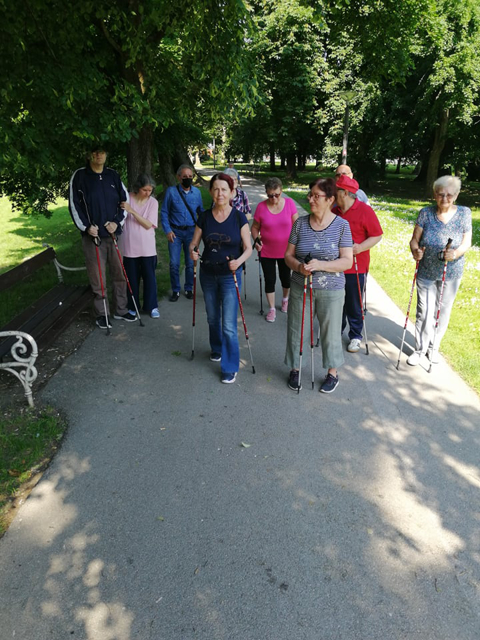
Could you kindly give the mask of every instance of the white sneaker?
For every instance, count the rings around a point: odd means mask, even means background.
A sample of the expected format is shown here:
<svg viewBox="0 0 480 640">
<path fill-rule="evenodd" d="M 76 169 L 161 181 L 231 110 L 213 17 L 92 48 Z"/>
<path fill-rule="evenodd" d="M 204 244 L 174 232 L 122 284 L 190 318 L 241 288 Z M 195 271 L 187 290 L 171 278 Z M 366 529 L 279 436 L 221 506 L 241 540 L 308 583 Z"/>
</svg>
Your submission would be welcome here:
<svg viewBox="0 0 480 640">
<path fill-rule="evenodd" d="M 352 339 L 348 345 L 347 347 L 347 351 L 351 353 L 355 353 L 359 351 L 361 346 L 361 340 L 359 339 Z"/>
<path fill-rule="evenodd" d="M 422 357 L 422 352 L 416 351 L 414 351 L 408 358 L 407 360 L 407 364 L 411 366 L 415 366 L 419 364 Z"/>
</svg>

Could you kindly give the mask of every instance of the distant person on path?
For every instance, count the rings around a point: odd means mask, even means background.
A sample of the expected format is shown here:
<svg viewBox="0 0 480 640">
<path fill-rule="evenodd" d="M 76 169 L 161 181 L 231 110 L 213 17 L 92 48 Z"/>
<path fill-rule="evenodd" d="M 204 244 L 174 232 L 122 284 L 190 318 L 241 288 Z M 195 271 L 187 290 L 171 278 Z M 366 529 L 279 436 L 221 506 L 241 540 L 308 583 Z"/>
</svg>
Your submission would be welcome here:
<svg viewBox="0 0 480 640">
<path fill-rule="evenodd" d="M 232 272 L 236 272 L 239 289 L 241 286 L 241 266 L 250 256 L 252 252 L 250 230 L 245 215 L 232 207 L 231 203 L 234 193 L 234 183 L 232 177 L 222 172 L 212 176 L 209 187 L 213 202 L 212 208 L 200 214 L 190 248 L 192 260 L 198 260 L 200 239 L 204 245 L 200 271 L 200 281 L 203 290 L 209 328 L 209 337 L 211 350 L 210 361 L 221 362 L 221 382 L 228 384 L 235 382 L 240 360 L 237 326 L 238 301 L 236 288 Z"/>
<path fill-rule="evenodd" d="M 432 363 L 438 362 L 438 352 L 441 341 L 447 329 L 453 304 L 462 278 L 465 262 L 464 254 L 471 247 L 472 237 L 472 217 L 470 208 L 455 204 L 461 188 L 461 182 L 459 178 L 451 176 L 443 176 L 434 181 L 433 188 L 436 206 L 428 206 L 420 210 L 410 244 L 413 259 L 419 262 L 417 281 L 417 306 L 415 332 L 415 350 L 407 360 L 408 364 L 414 366 L 420 363 L 422 356 L 426 354 Z M 435 327 L 445 261 L 447 265 L 441 310 L 434 344 Z M 445 252 L 445 248 L 449 239 L 453 240 L 451 247 Z"/>
<path fill-rule="evenodd" d="M 233 169 L 226 169 L 223 173 L 232 177 L 234 181 L 234 192 L 235 194 L 232 202 L 232 206 L 239 211 L 245 214 L 248 221 L 251 219 L 251 208 L 247 194 L 244 190 L 239 187 L 238 182 L 238 173 Z"/>
<path fill-rule="evenodd" d="M 335 172 L 335 181 L 337 182 L 342 176 L 346 176 L 353 179 L 353 174 L 351 168 L 347 165 L 339 165 Z M 369 206 L 369 201 L 367 196 L 365 192 L 359 188 L 357 192 L 357 199 L 360 201 L 365 203 Z"/>
<path fill-rule="evenodd" d="M 234 162 L 229 160 L 227 164 L 227 169 L 224 171 L 226 172 L 228 168 L 228 170 L 235 172 L 236 176 L 237 184 L 241 186 L 241 179 L 239 173 L 234 167 Z M 228 174 L 227 172 L 227 175 L 231 175 L 232 174 Z"/>
<path fill-rule="evenodd" d="M 290 268 L 285 261 L 285 254 L 293 223 L 297 220 L 298 216 L 296 205 L 292 199 L 282 195 L 282 181 L 277 178 L 269 178 L 265 184 L 267 199 L 257 205 L 252 226 L 252 236 L 254 240 L 258 239 L 255 245 L 259 253 L 265 282 L 265 291 L 269 309 L 265 319 L 272 324 L 276 319 L 275 295 L 276 275 L 276 265 L 278 265 L 279 275 L 283 290 L 283 296 L 281 306 L 281 311 L 287 314 L 291 279 Z"/>
<path fill-rule="evenodd" d="M 137 177 L 130 194 L 130 202 L 122 202 L 120 206 L 128 213 L 121 238 L 121 244 L 124 264 L 138 308 L 140 308 L 140 282 L 143 278 L 143 310 L 153 318 L 159 318 L 155 269 L 157 265 L 157 255 L 155 239 L 155 231 L 158 226 L 158 202 L 152 195 L 155 188 L 155 181 L 148 174 L 142 174 Z M 130 291 L 127 291 L 129 313 L 134 314 L 135 305 L 133 303 Z"/>
<path fill-rule="evenodd" d="M 339 215 L 349 223 L 353 241 L 353 255 L 357 262 L 358 276 L 362 298 L 370 261 L 370 249 L 382 239 L 383 231 L 374 210 L 367 204 L 356 198 L 359 190 L 357 181 L 343 174 L 336 182 L 337 192 L 336 205 L 333 209 L 334 214 Z M 359 351 L 363 335 L 363 303 L 360 299 L 358 288 L 357 271 L 354 265 L 349 269 L 345 271 L 345 301 L 342 320 L 342 334 L 345 329 L 348 319 L 349 329 L 349 343 L 347 347 L 347 351 L 354 353 Z"/>
<path fill-rule="evenodd" d="M 202 199 L 200 190 L 193 186 L 193 170 L 189 165 L 185 164 L 179 167 L 176 174 L 179 184 L 167 188 L 161 209 L 161 223 L 169 243 L 170 269 L 170 276 L 172 291 L 169 301 L 175 302 L 179 299 L 181 287 L 180 282 L 180 262 L 182 247 L 184 252 L 185 264 L 185 294 L 188 299 L 193 298 L 193 263 L 190 257 L 189 248 L 193 235 L 198 215 L 203 209 Z"/>
<path fill-rule="evenodd" d="M 130 322 L 136 321 L 138 316 L 129 314 L 127 310 L 127 298 L 125 277 L 110 233 L 120 236 L 126 213 L 119 204 L 129 200 L 128 193 L 117 172 L 105 166 L 107 155 L 104 145 L 98 143 L 93 145 L 85 166 L 75 171 L 70 181 L 69 194 L 69 210 L 73 221 L 82 234 L 82 243 L 89 280 L 94 294 L 94 306 L 97 326 L 105 330 L 110 327 L 109 320 L 105 315 L 105 308 L 102 293 L 102 282 L 108 310 L 106 275 L 106 266 L 108 262 L 112 283 L 114 319 Z M 101 269 L 101 280 L 97 258 L 97 253 L 95 244 L 97 245 Z"/>
<path fill-rule="evenodd" d="M 288 383 L 290 389 L 297 391 L 301 388 L 299 377 L 300 346 L 304 284 L 307 277 L 313 275 L 314 310 L 320 325 L 320 329 L 323 364 L 327 374 L 319 390 L 324 393 L 332 393 L 336 388 L 339 381 L 337 370 L 344 362 L 344 356 L 341 339 L 342 313 L 345 295 L 345 277 L 343 272 L 351 267 L 353 259 L 352 238 L 348 222 L 331 212 L 336 196 L 336 187 L 333 178 L 319 178 L 310 184 L 310 191 L 308 195 L 311 211 L 311 215 L 299 217 L 293 226 L 285 255 L 285 262 L 292 270 L 292 278 L 290 300 L 288 309 L 287 340 L 285 364 L 291 368 Z M 311 258 L 310 262 L 304 263 L 307 257 Z"/>
</svg>

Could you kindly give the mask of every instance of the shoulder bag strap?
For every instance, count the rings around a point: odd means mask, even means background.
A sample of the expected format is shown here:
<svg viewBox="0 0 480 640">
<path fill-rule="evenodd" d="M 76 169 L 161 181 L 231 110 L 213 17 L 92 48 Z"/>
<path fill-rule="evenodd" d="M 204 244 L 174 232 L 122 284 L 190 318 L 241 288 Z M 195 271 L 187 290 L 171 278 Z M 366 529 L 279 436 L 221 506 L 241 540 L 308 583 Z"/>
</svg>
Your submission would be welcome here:
<svg viewBox="0 0 480 640">
<path fill-rule="evenodd" d="M 185 205 L 191 216 L 194 223 L 195 225 L 196 223 L 196 219 L 189 205 L 188 205 L 184 195 L 179 185 L 177 185 L 177 189 Z"/>
</svg>

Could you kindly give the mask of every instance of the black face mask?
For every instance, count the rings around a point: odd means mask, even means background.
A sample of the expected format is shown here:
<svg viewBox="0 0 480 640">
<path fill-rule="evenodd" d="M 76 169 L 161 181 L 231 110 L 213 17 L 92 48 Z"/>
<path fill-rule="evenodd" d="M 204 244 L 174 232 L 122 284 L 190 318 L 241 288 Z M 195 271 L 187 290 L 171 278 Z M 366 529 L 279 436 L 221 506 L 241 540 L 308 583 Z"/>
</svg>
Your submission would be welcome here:
<svg viewBox="0 0 480 640">
<path fill-rule="evenodd" d="M 187 189 L 191 187 L 192 185 L 193 179 L 191 178 L 182 178 L 181 183 L 183 187 Z"/>
</svg>

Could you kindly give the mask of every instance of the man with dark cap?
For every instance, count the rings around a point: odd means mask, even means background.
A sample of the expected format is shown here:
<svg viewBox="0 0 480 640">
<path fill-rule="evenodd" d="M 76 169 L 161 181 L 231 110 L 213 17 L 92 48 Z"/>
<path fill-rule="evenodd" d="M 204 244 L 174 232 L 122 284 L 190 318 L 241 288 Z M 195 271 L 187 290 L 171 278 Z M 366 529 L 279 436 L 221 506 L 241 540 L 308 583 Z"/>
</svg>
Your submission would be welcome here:
<svg viewBox="0 0 480 640">
<path fill-rule="evenodd" d="M 94 295 L 94 306 L 97 326 L 104 330 L 111 327 L 109 317 L 106 281 L 106 266 L 108 262 L 112 283 L 114 314 L 115 319 L 130 322 L 137 320 L 136 314 L 128 313 L 127 305 L 126 282 L 111 234 L 119 235 L 122 231 L 122 227 L 127 213 L 120 206 L 120 202 L 129 201 L 128 192 L 117 172 L 105 166 L 107 155 L 104 145 L 97 143 L 92 146 L 85 166 L 76 170 L 70 179 L 69 198 L 69 209 L 73 221 L 82 234 L 82 243 L 88 275 Z"/>
</svg>

